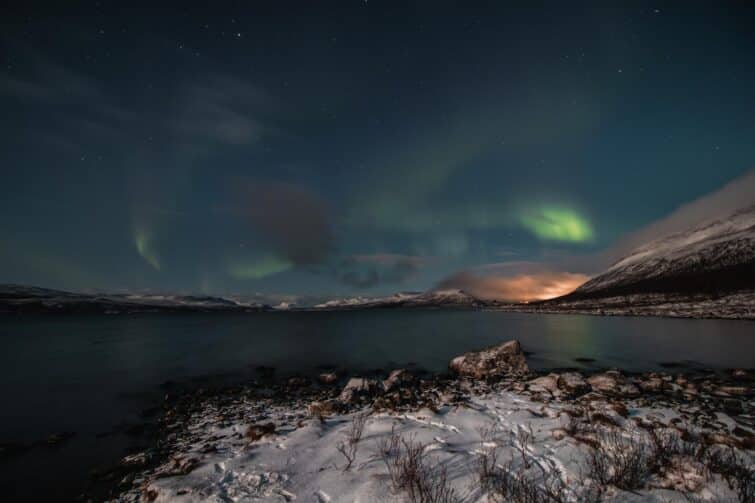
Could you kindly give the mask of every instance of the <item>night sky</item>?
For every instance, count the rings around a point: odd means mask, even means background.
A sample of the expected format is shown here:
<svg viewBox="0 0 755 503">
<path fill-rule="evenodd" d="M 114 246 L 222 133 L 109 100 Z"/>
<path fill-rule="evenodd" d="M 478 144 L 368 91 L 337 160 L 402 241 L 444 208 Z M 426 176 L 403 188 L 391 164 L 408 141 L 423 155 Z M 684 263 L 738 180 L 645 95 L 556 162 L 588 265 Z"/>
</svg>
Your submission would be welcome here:
<svg viewBox="0 0 755 503">
<path fill-rule="evenodd" d="M 545 2 L 532 9 L 502 2 L 393 2 L 355 0 L 339 2 L 206 2 L 203 6 L 119 8 L 116 2 L 5 2 L 0 11 L 0 281 L 70 289 L 265 295 L 371 295 L 455 285 L 453 279 L 470 271 L 483 278 L 488 269 L 541 289 L 540 279 L 577 283 L 606 264 L 573 258 L 596 256 L 628 235 L 748 172 L 755 164 L 755 8 L 751 2 L 634 2 L 598 7 L 570 2 Z"/>
</svg>

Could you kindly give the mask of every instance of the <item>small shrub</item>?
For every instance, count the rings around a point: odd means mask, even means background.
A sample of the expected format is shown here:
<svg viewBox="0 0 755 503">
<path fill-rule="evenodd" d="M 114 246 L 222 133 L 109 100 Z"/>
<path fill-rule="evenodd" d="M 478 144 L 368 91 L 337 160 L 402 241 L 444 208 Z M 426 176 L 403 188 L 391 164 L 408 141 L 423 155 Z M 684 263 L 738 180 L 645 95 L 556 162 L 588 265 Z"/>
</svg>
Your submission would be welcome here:
<svg viewBox="0 0 755 503">
<path fill-rule="evenodd" d="M 512 459 L 505 466 L 494 465 L 492 469 L 483 469 L 484 465 L 490 467 L 483 454 L 480 458 L 479 465 L 480 485 L 486 492 L 491 501 L 498 503 L 545 503 L 549 502 L 558 503 L 565 501 L 564 496 L 565 485 L 560 473 L 556 471 L 547 471 L 542 468 L 539 476 L 533 475 L 522 469 L 517 470 Z"/>
<path fill-rule="evenodd" d="M 564 493 L 565 485 L 560 473 L 556 471 L 547 471 L 538 464 L 541 472 L 539 476 L 528 474 L 526 469 L 516 469 L 513 458 L 503 466 L 499 464 L 500 455 L 498 446 L 489 443 L 492 438 L 492 430 L 481 430 L 481 447 L 477 462 L 477 469 L 480 486 L 487 494 L 489 499 L 497 503 L 545 503 L 549 502 L 560 503 L 564 501 Z M 522 430 L 517 433 L 516 444 L 524 463 L 529 467 L 531 463 L 525 454 L 532 437 L 531 431 Z"/>
<path fill-rule="evenodd" d="M 520 453 L 523 465 L 527 469 L 531 468 L 531 464 L 528 453 L 529 447 L 533 439 L 531 429 L 519 428 L 516 434 L 516 438 L 515 447 Z"/>
<path fill-rule="evenodd" d="M 755 468 L 750 460 L 744 455 L 738 454 L 735 449 L 730 447 L 726 449 L 712 449 L 707 452 L 704 461 L 709 470 L 722 476 L 732 490 L 736 490 L 738 498 L 742 502 L 751 503 L 755 501 Z"/>
<path fill-rule="evenodd" d="M 405 492 L 412 503 L 455 503 L 461 500 L 449 483 L 447 470 L 445 466 L 433 464 L 426 455 L 425 445 L 412 439 L 408 440 L 400 437 L 393 428 L 390 436 L 378 442 L 378 449 L 388 472 L 394 492 Z"/>
<path fill-rule="evenodd" d="M 344 471 L 349 470 L 355 460 L 359 444 L 361 440 L 364 428 L 368 415 L 367 413 L 362 413 L 358 414 L 355 414 L 349 428 L 346 432 L 346 439 L 337 445 L 337 449 L 344 457 L 347 463 L 344 468 Z"/>
<path fill-rule="evenodd" d="M 587 468 L 590 478 L 604 485 L 611 485 L 626 490 L 636 490 L 643 486 L 653 467 L 653 449 L 643 435 L 637 433 L 631 434 L 628 438 L 623 436 L 620 432 L 613 430 L 597 430 L 598 441 L 587 457 Z"/>
</svg>

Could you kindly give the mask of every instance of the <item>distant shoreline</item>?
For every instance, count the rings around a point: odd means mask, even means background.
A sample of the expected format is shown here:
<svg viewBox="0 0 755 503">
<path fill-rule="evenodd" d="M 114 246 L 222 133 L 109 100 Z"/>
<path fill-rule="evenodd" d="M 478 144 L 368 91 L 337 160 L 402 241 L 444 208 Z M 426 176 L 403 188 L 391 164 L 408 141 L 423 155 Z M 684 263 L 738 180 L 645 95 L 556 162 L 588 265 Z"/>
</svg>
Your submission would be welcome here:
<svg viewBox="0 0 755 503">
<path fill-rule="evenodd" d="M 333 300 L 316 306 L 293 306 L 277 307 L 265 304 L 246 304 L 222 297 L 186 295 L 81 294 L 41 288 L 13 285 L 0 285 L 0 314 L 103 314 L 116 315 L 146 313 L 228 313 L 346 311 L 396 309 L 498 311 L 545 314 L 576 314 L 618 316 L 646 316 L 703 319 L 755 320 L 755 289 L 717 294 L 635 294 L 601 298 L 567 296 L 549 300 L 526 303 L 510 303 L 480 299 L 459 290 L 436 291 L 414 294 L 400 294 L 384 297 Z"/>
</svg>

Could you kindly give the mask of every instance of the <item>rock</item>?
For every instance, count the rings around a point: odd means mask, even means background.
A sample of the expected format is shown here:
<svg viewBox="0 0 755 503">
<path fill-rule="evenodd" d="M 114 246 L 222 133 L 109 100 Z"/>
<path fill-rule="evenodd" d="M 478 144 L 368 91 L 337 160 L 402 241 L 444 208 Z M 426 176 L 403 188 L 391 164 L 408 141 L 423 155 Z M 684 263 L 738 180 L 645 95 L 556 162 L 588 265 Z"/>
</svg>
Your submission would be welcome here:
<svg viewBox="0 0 755 503">
<path fill-rule="evenodd" d="M 633 396 L 639 396 L 640 392 L 638 388 L 633 384 L 627 382 L 626 378 L 619 371 L 608 371 L 589 377 L 587 380 L 593 390 L 607 394 L 632 397 Z"/>
<path fill-rule="evenodd" d="M 566 372 L 559 375 L 557 384 L 560 389 L 570 395 L 577 396 L 585 393 L 589 391 L 590 387 L 582 375 L 577 372 Z"/>
<path fill-rule="evenodd" d="M 652 393 L 659 393 L 664 389 L 664 385 L 665 381 L 659 377 L 651 377 L 646 379 L 640 380 L 638 384 L 642 391 Z"/>
<path fill-rule="evenodd" d="M 567 436 L 568 436 L 568 432 L 563 428 L 557 428 L 553 430 L 552 429 L 551 434 L 554 440 L 561 440 Z"/>
<path fill-rule="evenodd" d="M 593 390 L 603 392 L 613 392 L 618 389 L 619 381 L 615 376 L 607 373 L 603 374 L 597 374 L 589 377 L 587 380 Z"/>
<path fill-rule="evenodd" d="M 619 386 L 618 394 L 625 397 L 637 397 L 641 395 L 639 388 L 635 385 L 631 383 L 627 383 Z"/>
<path fill-rule="evenodd" d="M 613 402 L 608 405 L 609 410 L 610 409 L 618 415 L 625 419 L 629 417 L 629 412 L 626 406 L 621 402 Z"/>
<path fill-rule="evenodd" d="M 378 390 L 378 383 L 375 379 L 357 378 L 350 378 L 338 398 L 338 400 L 344 403 L 354 403 L 361 397 L 374 395 Z"/>
<path fill-rule="evenodd" d="M 736 380 L 741 381 L 751 381 L 755 380 L 755 376 L 753 373 L 743 369 L 734 369 L 731 373 L 732 377 Z"/>
<path fill-rule="evenodd" d="M 391 372 L 386 380 L 383 381 L 383 388 L 387 393 L 395 388 L 400 388 L 408 384 L 413 384 L 415 380 L 414 376 L 405 369 L 396 369 Z"/>
<path fill-rule="evenodd" d="M 320 383 L 328 385 L 336 382 L 338 378 L 336 373 L 332 372 L 328 373 L 325 373 L 319 374 L 318 379 Z"/>
<path fill-rule="evenodd" d="M 174 467 L 176 472 L 181 475 L 185 475 L 189 473 L 197 467 L 199 463 L 199 459 L 192 457 L 187 457 L 183 458 L 174 460 Z"/>
<path fill-rule="evenodd" d="M 253 442 L 260 439 L 265 435 L 275 433 L 275 425 L 272 423 L 262 423 L 260 424 L 256 424 L 249 426 L 246 432 L 246 436 L 249 440 Z"/>
<path fill-rule="evenodd" d="M 475 352 L 470 352 L 455 358 L 449 363 L 449 369 L 461 376 L 479 379 L 504 376 L 510 374 L 519 375 L 528 373 L 529 369 L 524 354 L 518 341 L 514 340 Z"/>
<path fill-rule="evenodd" d="M 735 437 L 727 434 L 714 432 L 704 432 L 702 436 L 705 442 L 709 445 L 718 444 L 725 445 L 731 447 L 738 448 L 742 448 L 741 441 Z"/>
<path fill-rule="evenodd" d="M 153 458 L 153 453 L 150 451 L 145 451 L 125 456 L 121 460 L 121 464 L 125 466 L 136 466 L 141 467 L 146 466 L 149 461 Z"/>
<path fill-rule="evenodd" d="M 325 418 L 331 415 L 335 412 L 334 404 L 330 401 L 315 401 L 308 406 L 308 410 L 311 416 L 317 418 L 322 422 L 324 422 Z"/>
<path fill-rule="evenodd" d="M 542 392 L 554 393 L 559 391 L 558 382 L 558 374 L 550 374 L 550 375 L 539 377 L 531 380 L 527 383 L 528 387 L 531 391 Z"/>
<path fill-rule="evenodd" d="M 745 396 L 749 394 L 748 388 L 744 386 L 719 386 L 714 394 L 721 396 Z"/>
</svg>

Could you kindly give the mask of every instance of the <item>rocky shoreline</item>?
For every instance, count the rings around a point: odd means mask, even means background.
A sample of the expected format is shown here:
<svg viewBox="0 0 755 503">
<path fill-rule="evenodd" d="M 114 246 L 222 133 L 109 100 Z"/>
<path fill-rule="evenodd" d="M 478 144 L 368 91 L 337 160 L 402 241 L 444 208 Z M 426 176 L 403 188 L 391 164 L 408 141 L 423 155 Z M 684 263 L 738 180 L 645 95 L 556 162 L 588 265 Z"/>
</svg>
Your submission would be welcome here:
<svg viewBox="0 0 755 503">
<path fill-rule="evenodd" d="M 587 374 L 575 371 L 531 373 L 519 342 L 513 341 L 452 359 L 448 376 L 418 376 L 405 369 L 395 369 L 381 379 L 323 373 L 316 379 L 292 377 L 280 383 L 266 377 L 256 382 L 214 390 L 203 389 L 166 396 L 154 447 L 125 457 L 118 466 L 98 475 L 109 485 L 108 498 L 114 501 L 338 501 L 354 499 L 392 501 L 553 501 L 550 489 L 561 488 L 559 501 L 604 501 L 677 500 L 752 501 L 755 488 L 755 375 L 752 370 L 630 373 L 611 370 Z M 443 487 L 429 488 L 400 478 L 390 456 L 402 457 L 402 446 L 419 448 L 427 481 L 443 480 Z M 355 439 L 355 424 L 369 433 Z M 636 459 L 623 459 L 624 451 L 631 451 Z M 430 492 L 446 496 L 431 499 Z M 394 446 L 381 450 L 381 442 Z"/>
<path fill-rule="evenodd" d="M 639 316 L 704 319 L 755 320 L 755 290 L 742 290 L 721 295 L 699 294 L 695 295 L 673 294 L 635 294 L 596 298 L 562 298 L 525 304 L 518 304 L 498 307 L 497 310 L 545 314 L 577 314 L 607 316 Z"/>
</svg>

